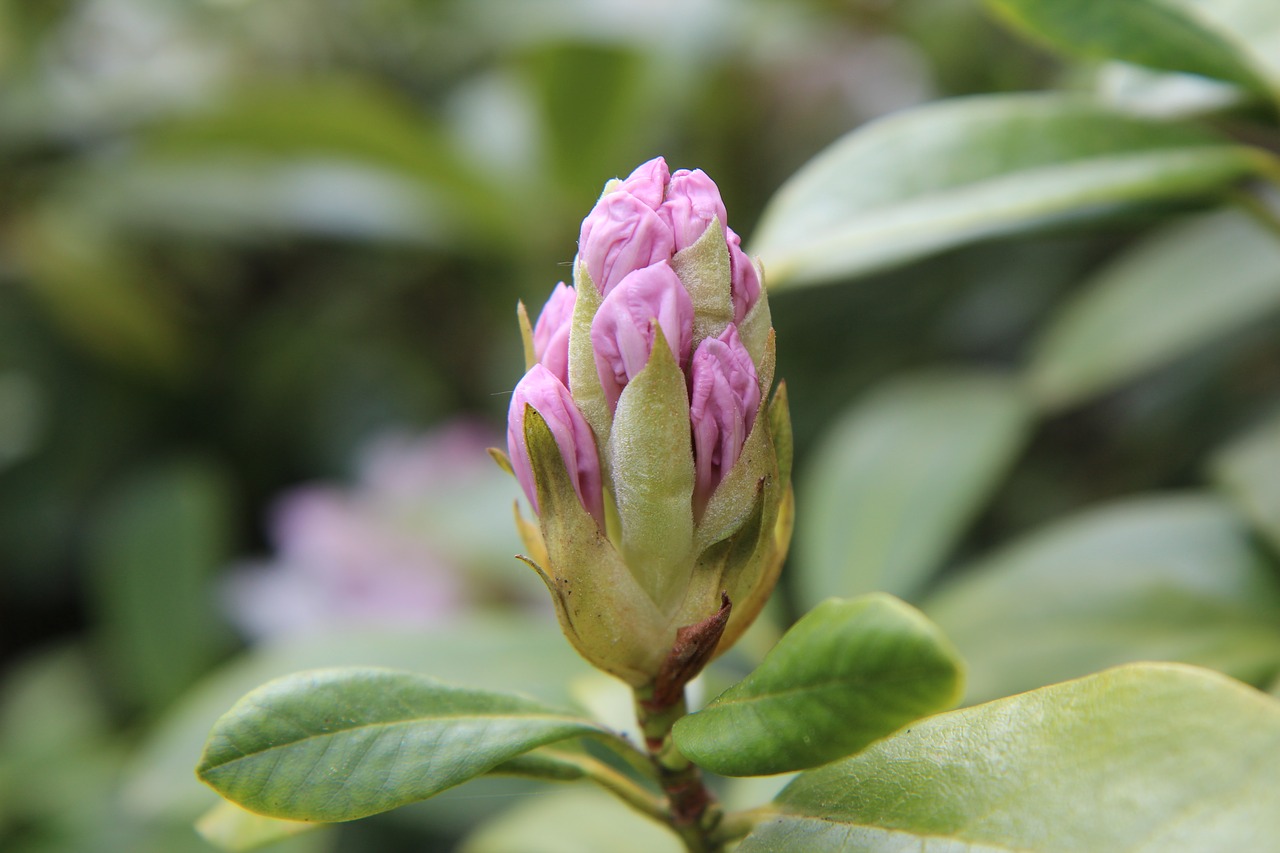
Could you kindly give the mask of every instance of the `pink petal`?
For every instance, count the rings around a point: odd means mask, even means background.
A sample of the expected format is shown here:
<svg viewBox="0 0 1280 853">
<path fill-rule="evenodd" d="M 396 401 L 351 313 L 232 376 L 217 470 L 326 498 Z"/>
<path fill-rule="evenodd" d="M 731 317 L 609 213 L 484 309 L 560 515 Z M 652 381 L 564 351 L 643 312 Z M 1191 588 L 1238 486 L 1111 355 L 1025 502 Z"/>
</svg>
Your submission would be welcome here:
<svg viewBox="0 0 1280 853">
<path fill-rule="evenodd" d="M 760 397 L 755 367 L 734 326 L 730 325 L 719 337 L 704 339 L 693 354 L 689 371 L 691 386 L 690 414 L 695 462 L 695 487 L 694 496 L 695 516 L 699 515 L 716 488 L 737 460 L 758 412 Z"/>
<path fill-rule="evenodd" d="M 670 258 L 674 251 L 674 239 L 669 225 L 642 199 L 622 189 L 603 196 L 583 222 L 579 243 L 579 257 L 586 265 L 587 271 L 601 294 L 607 296 L 621 279 L 631 272 Z"/>
<path fill-rule="evenodd" d="M 655 337 L 654 320 L 661 328 L 674 357 L 682 368 L 687 362 L 692 343 L 693 308 L 690 296 L 668 262 L 663 261 L 627 275 L 604 299 L 592 322 L 591 337 L 598 374 L 611 407 L 615 407 L 623 389 L 648 363 Z"/>
<path fill-rule="evenodd" d="M 550 370 L 563 384 L 568 385 L 568 359 L 569 337 L 573 312 L 576 301 L 576 291 L 560 281 L 539 315 L 533 331 L 533 340 L 536 359 Z"/>
<path fill-rule="evenodd" d="M 508 415 L 508 451 L 516 476 L 535 511 L 539 512 L 536 488 L 524 432 L 524 418 L 526 406 L 531 406 L 546 422 L 557 444 L 576 492 L 583 505 L 602 526 L 603 522 L 602 479 L 594 435 L 576 406 L 566 386 L 542 364 L 535 364 L 518 383 L 513 393 Z"/>
<path fill-rule="evenodd" d="M 723 231 L 727 218 L 725 208 L 716 184 L 701 170 L 679 170 L 671 178 L 665 200 L 658 212 L 670 226 L 674 237 L 675 252 L 687 248 L 700 238 L 714 219 L 718 219 Z"/>
</svg>

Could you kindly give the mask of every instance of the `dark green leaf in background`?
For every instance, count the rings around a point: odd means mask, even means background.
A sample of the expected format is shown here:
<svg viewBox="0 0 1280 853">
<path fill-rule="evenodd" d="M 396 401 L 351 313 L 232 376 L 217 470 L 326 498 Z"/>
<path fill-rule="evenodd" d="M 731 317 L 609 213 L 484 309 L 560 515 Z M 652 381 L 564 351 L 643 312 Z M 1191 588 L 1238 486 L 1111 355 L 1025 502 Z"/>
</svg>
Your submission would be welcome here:
<svg viewBox="0 0 1280 853">
<path fill-rule="evenodd" d="M 904 378 L 888 382 L 861 400 L 829 430 L 801 482 L 798 502 L 806 510 L 797 517 L 795 577 L 802 603 L 810 606 L 830 595 L 844 596 L 880 590 L 912 598 L 940 565 L 1021 448 L 1029 427 L 1029 411 L 1013 382 L 995 374 L 951 372 Z"/>
<path fill-rule="evenodd" d="M 1058 311 L 1036 344 L 1026 380 L 1032 393 L 1045 408 L 1062 407 L 1111 389 L 1206 342 L 1280 308 L 1280 238 L 1240 211 L 1225 211 L 1172 226 L 1137 246 L 1100 271 L 1071 302 Z"/>
<path fill-rule="evenodd" d="M 760 825 L 740 846 L 741 853 L 938 851 L 942 853 L 1067 853 L 1265 850 L 1280 833 L 1280 763 L 1280 702 L 1213 672 L 1178 665 L 1146 664 L 1129 666 L 921 721 L 854 757 L 801 775 L 776 798 L 781 815 Z"/>
<path fill-rule="evenodd" d="M 969 701 L 986 700 L 1134 660 L 1174 660 L 1210 666 L 1252 682 L 1264 681 L 1280 669 L 1280 572 L 1256 546 L 1243 519 L 1225 502 L 1203 494 L 1130 499 L 1088 511 L 1031 534 L 962 570 L 922 606 L 959 649 L 969 666 Z"/>
<path fill-rule="evenodd" d="M 1208 194 L 1270 164 L 1271 160 L 1260 151 L 1233 144 L 1200 128 L 1128 116 L 1082 98 L 1056 95 L 994 95 L 939 102 L 889 116 L 849 133 L 804 166 L 780 188 L 765 212 L 750 250 L 762 258 L 772 286 L 783 287 L 846 278 L 892 266 L 974 240 L 1020 231 L 1119 206 Z"/>
<path fill-rule="evenodd" d="M 816 766 L 850 754 L 920 717 L 950 707 L 961 694 L 963 664 L 942 634 L 915 609 L 887 595 L 873 594 L 850 600 L 831 599 L 819 605 L 791 628 L 751 675 L 713 700 L 706 708 L 677 722 L 673 733 L 680 751 L 705 769 L 726 775 L 766 775 Z"/>
<path fill-rule="evenodd" d="M 95 591 L 93 604 L 113 687 L 129 700 L 155 711 L 176 697 L 225 652 L 233 640 L 219 613 L 214 578 L 232 555 L 232 496 L 224 473 L 208 461 L 182 457 L 145 468 L 104 495 L 89 537 L 87 556 Z"/>
<path fill-rule="evenodd" d="M 1210 465 L 1212 476 L 1221 489 L 1229 495 L 1262 535 L 1267 538 L 1275 551 L 1280 552 L 1280 417 L 1274 417 L 1222 449 L 1212 458 Z"/>
<path fill-rule="evenodd" d="M 371 815 L 431 796 L 484 773 L 502 763 L 548 743 L 603 732 L 601 728 L 525 697 L 449 686 L 424 676 L 387 670 L 351 668 L 304 672 L 278 679 L 248 694 L 216 723 L 198 767 L 199 777 L 228 799 L 260 814 L 292 820 L 344 821 Z"/>
<path fill-rule="evenodd" d="M 1213 5 L 1187 0 L 988 0 L 988 4 L 1004 19 L 1028 35 L 1064 52 L 1095 59 L 1117 59 L 1168 71 L 1187 72 L 1226 81 L 1266 94 L 1269 87 L 1263 76 L 1252 65 L 1247 51 L 1217 26 L 1211 17 L 1199 13 L 1199 7 Z M 1260 9 L 1269 4 L 1255 0 L 1254 5 Z"/>
</svg>

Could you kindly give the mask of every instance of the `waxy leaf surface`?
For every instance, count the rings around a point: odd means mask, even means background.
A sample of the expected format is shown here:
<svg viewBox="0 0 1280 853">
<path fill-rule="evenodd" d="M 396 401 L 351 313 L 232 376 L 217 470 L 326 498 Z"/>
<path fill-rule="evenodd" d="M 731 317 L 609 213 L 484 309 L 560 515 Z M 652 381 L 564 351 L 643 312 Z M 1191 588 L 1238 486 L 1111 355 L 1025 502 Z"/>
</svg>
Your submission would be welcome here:
<svg viewBox="0 0 1280 853">
<path fill-rule="evenodd" d="M 845 596 L 880 590 L 911 599 L 939 566 L 1021 447 L 1029 426 L 1029 411 L 1013 382 L 992 374 L 956 372 L 915 377 L 887 384 L 858 402 L 828 433 L 801 484 L 799 502 L 806 510 L 797 517 L 796 580 L 803 603 L 810 606 L 830 595 Z"/>
<path fill-rule="evenodd" d="M 1012 25 L 1040 41 L 1069 54 L 1096 59 L 1116 59 L 1163 70 L 1195 74 L 1232 83 L 1261 94 L 1280 94 L 1280 5 L 1262 0 L 1055 0 L 988 0 L 988 5 Z"/>
<path fill-rule="evenodd" d="M 740 853 L 783 853 L 787 851 L 981 853 L 1139 853 L 1269 849 L 1266 839 L 1280 836 L 1280 762 L 1280 702 L 1217 673 L 1179 665 L 1141 663 L 924 720 L 846 760 L 801 774 L 775 800 L 781 814 L 757 827 L 739 848 Z"/>
<path fill-rule="evenodd" d="M 831 599 L 817 606 L 788 631 L 752 674 L 711 702 L 706 708 L 677 722 L 673 735 L 681 752 L 707 770 L 730 776 L 772 774 L 816 766 L 848 755 L 920 717 L 951 706 L 960 697 L 962 664 L 942 634 L 915 609 L 881 593 L 850 600 Z"/>
<path fill-rule="evenodd" d="M 333 669 L 300 673 L 273 681 L 247 695 L 216 723 L 198 767 L 198 775 L 225 797 L 255 812 L 284 819 L 334 821 L 356 819 L 429 797 L 543 745 L 583 735 L 600 734 L 602 729 L 525 697 L 449 686 L 424 676 L 377 669 Z"/>
<path fill-rule="evenodd" d="M 1028 376 L 1029 388 L 1041 404 L 1054 409 L 1111 389 L 1206 342 L 1280 308 L 1280 239 L 1240 211 L 1228 211 L 1190 220 L 1159 233 L 1103 269 L 1056 317 L 1037 343 Z"/>
<path fill-rule="evenodd" d="M 1276 416 L 1235 441 L 1213 457 L 1211 468 L 1214 479 L 1262 534 L 1269 540 L 1274 550 L 1280 553 L 1280 416 Z"/>
<path fill-rule="evenodd" d="M 783 185 L 766 209 L 750 250 L 761 257 L 772 289 L 852 277 L 888 267 L 975 240 L 1012 233 L 1122 206 L 1207 194 L 1271 163 L 1263 152 L 1230 143 L 1200 128 L 1125 115 L 1083 98 L 1053 95 L 995 95 L 949 100 L 894 114 L 851 132 L 813 159 Z"/>
<path fill-rule="evenodd" d="M 1255 683 L 1280 670 L 1280 574 L 1257 545 L 1245 521 L 1226 502 L 1204 494 L 1129 499 L 1085 512 L 1030 535 L 958 572 L 955 580 L 921 605 L 956 645 L 969 665 L 969 701 L 989 699 L 1136 660 L 1172 660 L 1205 665 Z"/>
</svg>

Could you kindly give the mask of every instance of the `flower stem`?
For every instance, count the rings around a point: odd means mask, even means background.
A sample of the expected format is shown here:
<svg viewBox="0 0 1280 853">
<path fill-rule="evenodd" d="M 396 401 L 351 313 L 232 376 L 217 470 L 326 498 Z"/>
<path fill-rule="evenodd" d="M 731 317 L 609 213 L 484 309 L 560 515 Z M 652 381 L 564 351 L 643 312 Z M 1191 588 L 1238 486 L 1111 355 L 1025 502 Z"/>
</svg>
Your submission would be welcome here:
<svg viewBox="0 0 1280 853">
<path fill-rule="evenodd" d="M 674 702 L 663 702 L 655 698 L 655 691 L 651 687 L 635 689 L 636 711 L 650 761 L 657 773 L 659 784 L 667 800 L 667 823 L 680 837 L 690 853 L 720 853 L 724 848 L 724 841 L 714 838 L 713 834 L 724 816 L 722 809 L 704 783 L 700 769 L 679 752 L 671 735 L 671 730 L 676 721 L 688 712 L 683 690 Z"/>
</svg>

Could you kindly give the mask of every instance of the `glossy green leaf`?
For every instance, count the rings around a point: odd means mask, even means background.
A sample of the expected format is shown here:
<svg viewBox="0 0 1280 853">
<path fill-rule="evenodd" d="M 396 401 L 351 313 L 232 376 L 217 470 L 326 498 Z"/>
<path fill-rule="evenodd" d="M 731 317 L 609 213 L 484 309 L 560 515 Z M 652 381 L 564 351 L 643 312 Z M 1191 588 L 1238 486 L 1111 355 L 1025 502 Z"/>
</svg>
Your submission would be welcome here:
<svg viewBox="0 0 1280 853">
<path fill-rule="evenodd" d="M 922 605 L 955 644 L 969 665 L 969 700 L 985 700 L 1134 660 L 1175 660 L 1209 666 L 1250 681 L 1264 680 L 1280 668 L 1280 574 L 1257 548 L 1244 521 L 1223 501 L 1204 495 L 1137 498 L 1100 507 L 1036 532 L 960 571 L 954 580 Z"/>
<path fill-rule="evenodd" d="M 159 463 L 140 471 L 107 494 L 95 518 L 88 550 L 88 563 L 92 574 L 95 612 L 114 687 L 131 699 L 158 709 L 176 697 L 224 653 L 233 640 L 221 617 L 213 590 L 214 577 L 232 555 L 231 498 L 223 472 L 204 461 L 192 458 Z"/>
<path fill-rule="evenodd" d="M 263 815 L 294 820 L 343 821 L 374 814 L 429 797 L 548 743 L 604 732 L 597 726 L 521 696 L 453 687 L 427 677 L 387 670 L 353 668 L 312 671 L 284 677 L 251 692 L 216 723 L 198 767 L 198 776 L 228 799 Z"/>
<path fill-rule="evenodd" d="M 220 101 L 218 107 L 165 123 L 143 139 L 138 162 L 148 168 L 182 168 L 185 164 L 210 161 L 217 170 L 239 165 L 343 164 L 396 176 L 413 187 L 415 204 L 423 205 L 431 227 L 461 236 L 474 229 L 514 239 L 509 208 L 497 202 L 494 185 L 474 170 L 455 149 L 442 128 L 426 119 L 421 112 L 384 89 L 359 81 L 317 78 L 302 86 L 274 83 L 244 87 Z M 158 202 L 195 209 L 200 200 L 185 200 L 164 193 L 161 184 L 153 182 L 150 189 Z M 129 210 L 116 207 L 115 212 L 129 218 Z M 297 180 L 295 192 L 305 191 Z"/>
<path fill-rule="evenodd" d="M 1280 417 L 1274 417 L 1217 453 L 1211 461 L 1211 469 L 1214 480 L 1235 502 L 1240 509 L 1272 544 L 1273 548 L 1280 550 Z"/>
<path fill-rule="evenodd" d="M 1158 69 L 1192 73 L 1231 82 L 1265 94 L 1269 85 L 1251 65 L 1246 45 L 1233 43 L 1230 32 L 1223 32 L 1210 15 L 1201 14 L 1200 7 L 1212 5 L 1191 0 L 988 0 L 988 5 L 1017 29 L 1059 50 L 1078 56 L 1096 59 L 1118 59 Z"/>
<path fill-rule="evenodd" d="M 1033 394 L 1047 407 L 1061 407 L 1109 389 L 1182 354 L 1208 340 L 1249 322 L 1266 312 L 1280 310 L 1280 239 L 1242 212 L 1226 211 L 1179 224 L 1144 242 L 1102 270 L 1071 303 L 1058 312 L 1037 343 L 1027 379 Z"/>
<path fill-rule="evenodd" d="M 662 825 L 639 814 L 606 793 L 593 788 L 577 787 L 570 789 L 546 792 L 522 802 L 469 835 L 459 847 L 459 853 L 640 853 L 676 853 L 685 849 L 678 838 Z"/>
<path fill-rule="evenodd" d="M 250 812 L 229 801 L 223 800 L 215 806 L 197 821 L 196 829 L 204 839 L 219 848 L 230 853 L 241 853 L 258 849 L 291 837 L 327 826 L 323 823 L 279 820 Z"/>
<path fill-rule="evenodd" d="M 1236 682 L 1206 670 L 1167 664 L 1144 664 L 1124 667 L 925 720 L 854 757 L 801 775 L 776 799 L 781 815 L 758 826 L 739 848 L 740 853 L 787 853 L 798 850 L 861 853 L 918 850 L 942 853 L 1136 853 L 1265 849 L 1280 832 L 1280 764 L 1271 759 L 1280 752 L 1280 702 Z"/>
<path fill-rule="evenodd" d="M 212 806 L 217 797 L 191 773 L 192 756 L 198 755 L 215 721 L 241 697 L 266 681 L 305 669 L 358 665 L 420 670 L 447 681 L 493 690 L 514 690 L 560 705 L 570 700 L 565 687 L 573 678 L 594 672 L 566 642 L 554 620 L 514 614 L 499 617 L 461 619 L 427 630 L 346 631 L 314 634 L 263 643 L 210 674 L 182 697 L 147 735 L 127 773 L 122 795 L 131 810 L 147 816 L 192 820 Z M 475 822 L 499 804 L 481 799 L 450 803 L 448 811 Z M 433 809 L 455 795 L 448 791 L 428 804 Z M 534 577 L 525 576 L 532 586 L 538 583 Z"/>
<path fill-rule="evenodd" d="M 962 693 L 962 664 L 945 637 L 915 609 L 887 595 L 873 594 L 852 600 L 831 599 L 817 606 L 785 634 L 756 670 L 699 711 L 678 721 L 672 733 L 681 752 L 707 770 L 729 776 L 764 775 L 812 767 L 853 753 L 913 720 L 953 705 Z"/>
<path fill-rule="evenodd" d="M 851 132 L 809 162 L 778 191 L 765 212 L 750 251 L 761 257 L 773 288 L 846 278 L 891 266 L 975 240 L 1016 232 L 1119 206 L 1204 195 L 1233 182 L 1271 162 L 1262 152 L 1234 145 L 1200 128 L 1124 115 L 1082 98 L 1053 95 L 997 95 L 943 101 L 891 115 Z"/>
<path fill-rule="evenodd" d="M 811 605 L 830 595 L 844 596 L 883 590 L 910 599 L 944 560 L 1023 444 L 1029 425 L 1029 411 L 1013 383 L 997 375 L 956 372 L 921 376 L 889 383 L 862 400 L 830 429 L 812 459 L 798 498 L 805 511 L 797 517 L 795 577 L 803 603 Z"/>
</svg>

